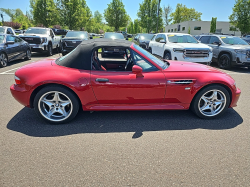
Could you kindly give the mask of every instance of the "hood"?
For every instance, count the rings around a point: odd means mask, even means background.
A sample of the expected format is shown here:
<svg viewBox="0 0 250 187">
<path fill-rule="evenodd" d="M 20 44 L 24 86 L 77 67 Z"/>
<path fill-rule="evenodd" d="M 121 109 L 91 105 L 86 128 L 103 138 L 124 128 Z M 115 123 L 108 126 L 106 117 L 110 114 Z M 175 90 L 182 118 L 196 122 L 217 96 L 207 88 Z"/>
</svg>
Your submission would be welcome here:
<svg viewBox="0 0 250 187">
<path fill-rule="evenodd" d="M 235 50 L 236 49 L 246 50 L 250 50 L 250 45 L 232 45 L 226 44 L 228 45 L 223 45 L 223 48 L 231 49 Z"/>
<path fill-rule="evenodd" d="M 189 49 L 187 48 L 194 49 L 199 49 L 197 48 L 202 49 L 210 49 L 210 47 L 208 45 L 200 43 L 171 43 L 171 47 L 176 48 L 182 48 Z"/>
<path fill-rule="evenodd" d="M 45 59 L 32 63 L 26 65 L 21 67 L 21 68 L 18 69 L 31 68 L 44 67 L 48 66 L 52 66 L 52 62 L 56 60 L 55 58 L 48 58 L 46 59 Z"/>
<path fill-rule="evenodd" d="M 47 35 L 45 34 L 19 34 L 19 37 L 47 37 Z"/>
<path fill-rule="evenodd" d="M 168 61 L 170 65 L 165 71 L 180 72 L 209 72 L 220 73 L 227 74 L 217 69 L 210 66 L 205 65 L 196 63 L 180 61 L 174 61 L 168 60 Z"/>
</svg>

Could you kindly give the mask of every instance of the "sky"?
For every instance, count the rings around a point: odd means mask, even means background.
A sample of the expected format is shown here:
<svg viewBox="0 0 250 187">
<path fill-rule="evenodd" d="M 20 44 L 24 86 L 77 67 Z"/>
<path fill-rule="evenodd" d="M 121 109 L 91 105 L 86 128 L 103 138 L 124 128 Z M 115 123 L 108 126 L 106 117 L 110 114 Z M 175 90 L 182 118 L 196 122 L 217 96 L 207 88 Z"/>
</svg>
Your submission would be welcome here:
<svg viewBox="0 0 250 187">
<path fill-rule="evenodd" d="M 171 9 L 175 10 L 177 3 L 181 3 L 189 8 L 193 8 L 202 13 L 201 19 L 204 21 L 211 21 L 212 17 L 217 17 L 217 21 L 228 21 L 228 17 L 232 14 L 232 9 L 235 3 L 235 0 L 174 0 L 161 0 L 161 6 L 165 5 L 166 7 L 168 4 L 173 8 Z M 29 0 L 0 0 L 0 8 L 6 8 L 15 9 L 19 8 L 25 13 L 27 9 L 28 10 L 30 9 L 29 4 Z M 143 0 L 122 0 L 125 6 L 125 8 L 127 12 L 131 18 L 133 20 L 137 18 L 137 13 L 139 9 L 139 4 L 143 2 Z M 107 6 L 111 1 L 112 0 L 86 0 L 87 4 L 93 13 L 97 10 L 102 13 L 103 13 Z M 4 15 L 4 20 L 8 22 L 10 18 L 6 15 Z"/>
</svg>

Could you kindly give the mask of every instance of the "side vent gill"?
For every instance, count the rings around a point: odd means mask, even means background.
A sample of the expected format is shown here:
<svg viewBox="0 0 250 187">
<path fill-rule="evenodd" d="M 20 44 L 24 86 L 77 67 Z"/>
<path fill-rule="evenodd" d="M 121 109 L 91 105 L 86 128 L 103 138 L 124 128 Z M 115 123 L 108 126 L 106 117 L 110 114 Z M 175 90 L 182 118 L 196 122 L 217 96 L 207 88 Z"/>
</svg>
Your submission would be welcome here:
<svg viewBox="0 0 250 187">
<path fill-rule="evenodd" d="M 167 83 L 172 84 L 189 84 L 193 83 L 193 80 L 170 80 L 168 81 L 167 82 Z"/>
</svg>

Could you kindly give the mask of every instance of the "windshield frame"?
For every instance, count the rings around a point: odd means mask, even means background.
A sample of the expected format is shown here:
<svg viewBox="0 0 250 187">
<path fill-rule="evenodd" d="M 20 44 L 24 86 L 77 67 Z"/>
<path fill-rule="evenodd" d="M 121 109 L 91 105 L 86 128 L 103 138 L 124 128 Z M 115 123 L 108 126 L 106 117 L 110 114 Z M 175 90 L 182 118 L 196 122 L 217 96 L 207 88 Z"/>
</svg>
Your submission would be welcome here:
<svg viewBox="0 0 250 187">
<path fill-rule="evenodd" d="M 194 37 L 190 35 L 185 34 L 181 35 L 183 34 L 167 34 L 167 36 L 166 36 L 169 43 L 190 43 L 188 44 L 192 43 L 194 44 L 197 43 L 195 44 L 199 43 L 197 39 Z M 179 36 L 185 37 L 183 36 L 188 37 L 189 37 L 193 39 L 195 39 L 193 40 L 197 42 L 177 42 L 179 41 L 175 42 L 171 42 L 169 39 L 169 36 L 173 36 L 171 37 L 176 36 L 178 37 Z"/>
<path fill-rule="evenodd" d="M 137 45 L 133 43 L 132 45 L 132 49 L 135 50 L 137 51 L 135 52 L 139 52 L 140 55 L 144 56 L 151 61 L 153 61 L 153 62 L 156 66 L 161 68 L 163 70 L 167 69 L 169 66 L 170 65 L 166 63 L 168 62 L 163 62 L 165 61 L 161 60 L 150 53 L 144 49 Z"/>
<path fill-rule="evenodd" d="M 219 37 L 222 42 L 227 45 L 249 45 L 246 41 L 238 37 L 230 36 L 221 36 Z M 224 38 L 233 38 L 235 42 L 235 39 L 242 41 L 244 44 L 233 44 L 227 43 L 222 39 L 226 39 Z"/>
<path fill-rule="evenodd" d="M 40 34 L 47 35 L 48 34 L 48 30 L 43 28 L 30 28 L 26 30 L 25 33 L 26 34 Z M 46 33 L 40 33 L 28 32 L 31 30 L 39 30 L 46 31 Z"/>
</svg>

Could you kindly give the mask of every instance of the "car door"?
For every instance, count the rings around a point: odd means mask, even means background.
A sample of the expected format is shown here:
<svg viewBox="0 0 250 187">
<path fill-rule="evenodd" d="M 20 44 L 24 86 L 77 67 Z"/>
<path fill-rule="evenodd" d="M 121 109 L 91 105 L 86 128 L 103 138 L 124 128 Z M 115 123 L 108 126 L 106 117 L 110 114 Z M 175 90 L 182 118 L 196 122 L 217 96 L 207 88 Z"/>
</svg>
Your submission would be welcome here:
<svg viewBox="0 0 250 187">
<path fill-rule="evenodd" d="M 131 50 L 132 53 L 133 63 L 137 65 L 142 67 L 143 71 L 143 77 L 138 77 L 131 71 L 103 71 L 91 70 L 91 85 L 93 89 L 95 95 L 100 105 L 101 104 L 112 104 L 116 105 L 133 104 L 156 104 L 163 103 L 164 98 L 166 89 L 166 83 L 165 76 L 162 71 L 158 69 L 153 65 L 134 51 Z"/>
<path fill-rule="evenodd" d="M 166 43 L 160 43 L 160 42 L 159 40 L 158 46 L 159 56 L 163 57 L 164 53 L 164 46 L 165 48 Z M 167 43 L 166 36 L 163 34 L 161 34 L 160 40 L 165 40 Z"/>
<path fill-rule="evenodd" d="M 7 35 L 6 40 L 6 42 L 10 41 L 14 42 L 14 44 L 8 44 L 6 47 L 7 52 L 9 61 L 10 61 L 14 60 L 18 58 L 17 55 L 18 57 L 18 51 L 20 50 L 19 45 L 17 42 L 15 42 L 15 36 L 9 35 Z"/>
<path fill-rule="evenodd" d="M 57 44 L 56 38 L 54 32 L 53 33 L 52 29 L 50 29 L 50 36 L 52 40 L 52 45 L 53 49 L 56 48 Z"/>
<path fill-rule="evenodd" d="M 218 43 L 222 43 L 221 42 L 217 36 L 211 36 L 209 41 L 208 45 L 213 48 L 213 58 L 217 58 L 219 54 L 219 51 L 220 45 L 218 45 Z"/>
<path fill-rule="evenodd" d="M 26 49 L 23 48 L 25 48 L 23 40 L 16 36 L 14 36 L 15 40 L 15 44 L 19 47 L 17 47 L 16 55 L 16 59 L 20 59 L 23 58 L 25 53 L 26 53 Z"/>
<path fill-rule="evenodd" d="M 158 34 L 155 40 L 156 41 L 155 44 L 155 54 L 159 56 L 160 56 L 160 41 L 162 38 L 162 34 Z"/>
</svg>

